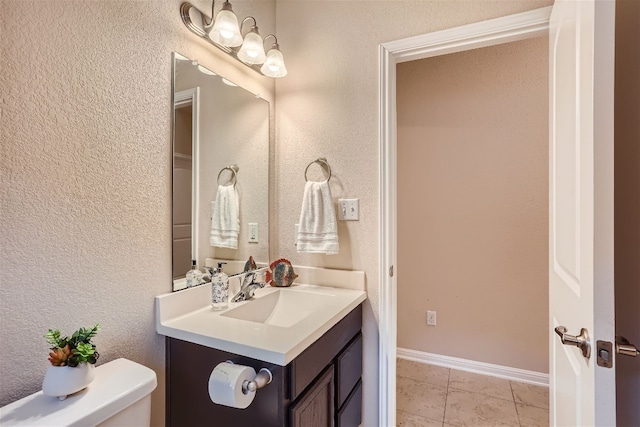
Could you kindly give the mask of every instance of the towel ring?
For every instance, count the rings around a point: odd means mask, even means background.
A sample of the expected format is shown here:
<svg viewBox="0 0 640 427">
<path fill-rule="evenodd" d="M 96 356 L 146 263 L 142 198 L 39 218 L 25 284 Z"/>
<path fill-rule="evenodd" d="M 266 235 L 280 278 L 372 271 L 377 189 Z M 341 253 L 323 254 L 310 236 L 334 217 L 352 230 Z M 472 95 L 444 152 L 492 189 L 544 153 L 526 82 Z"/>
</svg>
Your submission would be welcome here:
<svg viewBox="0 0 640 427">
<path fill-rule="evenodd" d="M 328 171 L 329 175 L 327 179 L 326 180 L 327 182 L 331 179 L 332 173 L 330 166 L 325 157 L 321 157 L 309 163 L 305 169 L 304 176 L 305 174 L 305 181 L 309 181 L 307 174 L 309 168 L 312 164 L 316 163 L 323 167 L 325 166 Z"/>
<path fill-rule="evenodd" d="M 225 170 L 227 170 L 231 171 L 232 175 L 232 177 L 229 184 L 224 186 L 229 186 L 233 185 L 235 188 L 235 186 L 237 182 L 237 172 L 239 171 L 239 167 L 238 166 L 234 164 L 235 165 L 226 166 L 221 169 L 217 177 L 217 181 L 218 185 L 222 185 L 220 183 L 220 178 L 222 174 Z"/>
</svg>

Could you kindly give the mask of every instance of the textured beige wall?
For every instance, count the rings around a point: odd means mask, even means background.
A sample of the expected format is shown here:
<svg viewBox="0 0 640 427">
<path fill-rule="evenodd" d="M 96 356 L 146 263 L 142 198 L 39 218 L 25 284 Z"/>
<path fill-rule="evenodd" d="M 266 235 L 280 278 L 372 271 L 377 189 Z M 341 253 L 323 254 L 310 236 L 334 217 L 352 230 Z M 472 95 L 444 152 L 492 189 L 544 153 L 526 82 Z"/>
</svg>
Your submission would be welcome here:
<svg viewBox="0 0 640 427">
<path fill-rule="evenodd" d="M 164 344 L 154 327 L 154 296 L 171 290 L 171 52 L 175 50 L 198 60 L 209 68 L 272 99 L 273 82 L 225 57 L 186 30 L 179 17 L 180 0 L 133 1 L 4 1 L 0 2 L 1 94 L 0 219 L 1 264 L 0 277 L 0 406 L 39 390 L 47 363 L 47 345 L 42 335 L 52 326 L 67 331 L 99 321 L 103 327 L 96 339 L 102 363 L 122 356 L 149 366 L 157 372 L 160 384 L 153 396 L 153 425 L 164 425 Z M 254 1 L 234 1 L 234 10 L 241 16 L 254 13 L 265 35 L 275 30 L 274 1 Z M 210 1 L 195 1 L 204 10 L 210 9 Z"/>
<path fill-rule="evenodd" d="M 548 372 L 548 54 L 548 37 L 527 40 L 399 64 L 397 68 L 398 158 L 398 347 L 540 372 Z M 527 334 L 527 346 L 510 345 L 504 338 Z M 426 310 L 437 310 L 437 326 L 426 326 Z"/>
<path fill-rule="evenodd" d="M 276 127 L 277 141 L 275 220 L 278 232 L 275 253 L 291 259 L 294 264 L 361 270 L 366 272 L 369 299 L 364 309 L 364 426 L 376 426 L 378 409 L 378 337 L 376 320 L 379 300 L 378 285 L 379 252 L 378 119 L 378 44 L 384 42 L 550 5 L 551 0 L 531 1 L 278 1 L 276 18 L 281 45 L 290 75 L 276 83 Z M 294 225 L 298 219 L 304 184 L 304 169 L 309 162 L 319 156 L 327 157 L 334 173 L 331 183 L 334 198 L 355 197 L 360 199 L 360 221 L 339 224 L 340 254 L 331 256 L 296 253 L 294 245 Z"/>
<path fill-rule="evenodd" d="M 640 2 L 633 0 L 619 0 L 616 4 L 616 53 L 615 98 L 615 277 L 616 333 L 625 337 L 638 347 L 640 343 L 640 156 L 640 71 Z M 617 423 L 621 426 L 640 426 L 640 406 L 637 401 L 640 394 L 640 359 L 623 356 L 617 356 L 616 361 L 617 407 Z"/>
</svg>

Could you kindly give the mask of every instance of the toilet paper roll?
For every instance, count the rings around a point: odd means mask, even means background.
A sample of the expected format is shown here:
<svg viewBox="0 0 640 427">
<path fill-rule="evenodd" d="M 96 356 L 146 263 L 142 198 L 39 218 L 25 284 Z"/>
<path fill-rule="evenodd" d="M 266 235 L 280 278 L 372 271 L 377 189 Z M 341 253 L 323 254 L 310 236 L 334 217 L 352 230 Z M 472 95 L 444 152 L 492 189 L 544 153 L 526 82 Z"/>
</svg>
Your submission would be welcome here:
<svg viewBox="0 0 640 427">
<path fill-rule="evenodd" d="M 255 378 L 256 374 L 255 370 L 249 366 L 238 365 L 227 362 L 224 362 L 217 365 L 213 370 L 210 376 L 208 386 L 209 396 L 214 403 L 235 408 L 244 409 L 248 407 L 252 402 L 255 396 L 255 391 L 244 394 L 242 390 L 242 385 L 245 380 L 251 381 Z"/>
</svg>

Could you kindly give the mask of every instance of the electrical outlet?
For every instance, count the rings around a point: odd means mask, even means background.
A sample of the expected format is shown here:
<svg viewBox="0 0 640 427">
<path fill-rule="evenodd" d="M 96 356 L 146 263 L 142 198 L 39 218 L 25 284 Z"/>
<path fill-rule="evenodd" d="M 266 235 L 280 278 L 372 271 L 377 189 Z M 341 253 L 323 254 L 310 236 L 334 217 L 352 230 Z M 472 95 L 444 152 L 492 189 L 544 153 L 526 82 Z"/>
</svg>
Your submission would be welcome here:
<svg viewBox="0 0 640 427">
<path fill-rule="evenodd" d="M 427 325 L 432 326 L 436 326 L 436 311 L 427 311 Z"/>
<path fill-rule="evenodd" d="M 250 243 L 259 243 L 259 232 L 258 223 L 249 223 L 249 234 L 248 239 Z"/>
</svg>

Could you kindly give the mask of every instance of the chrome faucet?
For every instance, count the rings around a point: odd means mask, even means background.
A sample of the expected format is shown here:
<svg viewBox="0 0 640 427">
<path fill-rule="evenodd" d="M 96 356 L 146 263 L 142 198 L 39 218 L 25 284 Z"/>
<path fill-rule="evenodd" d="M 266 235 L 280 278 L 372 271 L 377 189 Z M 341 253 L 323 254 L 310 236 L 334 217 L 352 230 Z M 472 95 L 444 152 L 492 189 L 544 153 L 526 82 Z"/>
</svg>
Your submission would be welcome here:
<svg viewBox="0 0 640 427">
<path fill-rule="evenodd" d="M 243 275 L 242 284 L 239 291 L 231 300 L 231 302 L 237 302 L 246 301 L 252 299 L 256 290 L 264 287 L 267 284 L 264 282 L 257 282 L 255 281 L 257 274 L 263 272 L 267 267 L 261 269 L 253 270 L 242 273 L 237 276 Z"/>
</svg>

